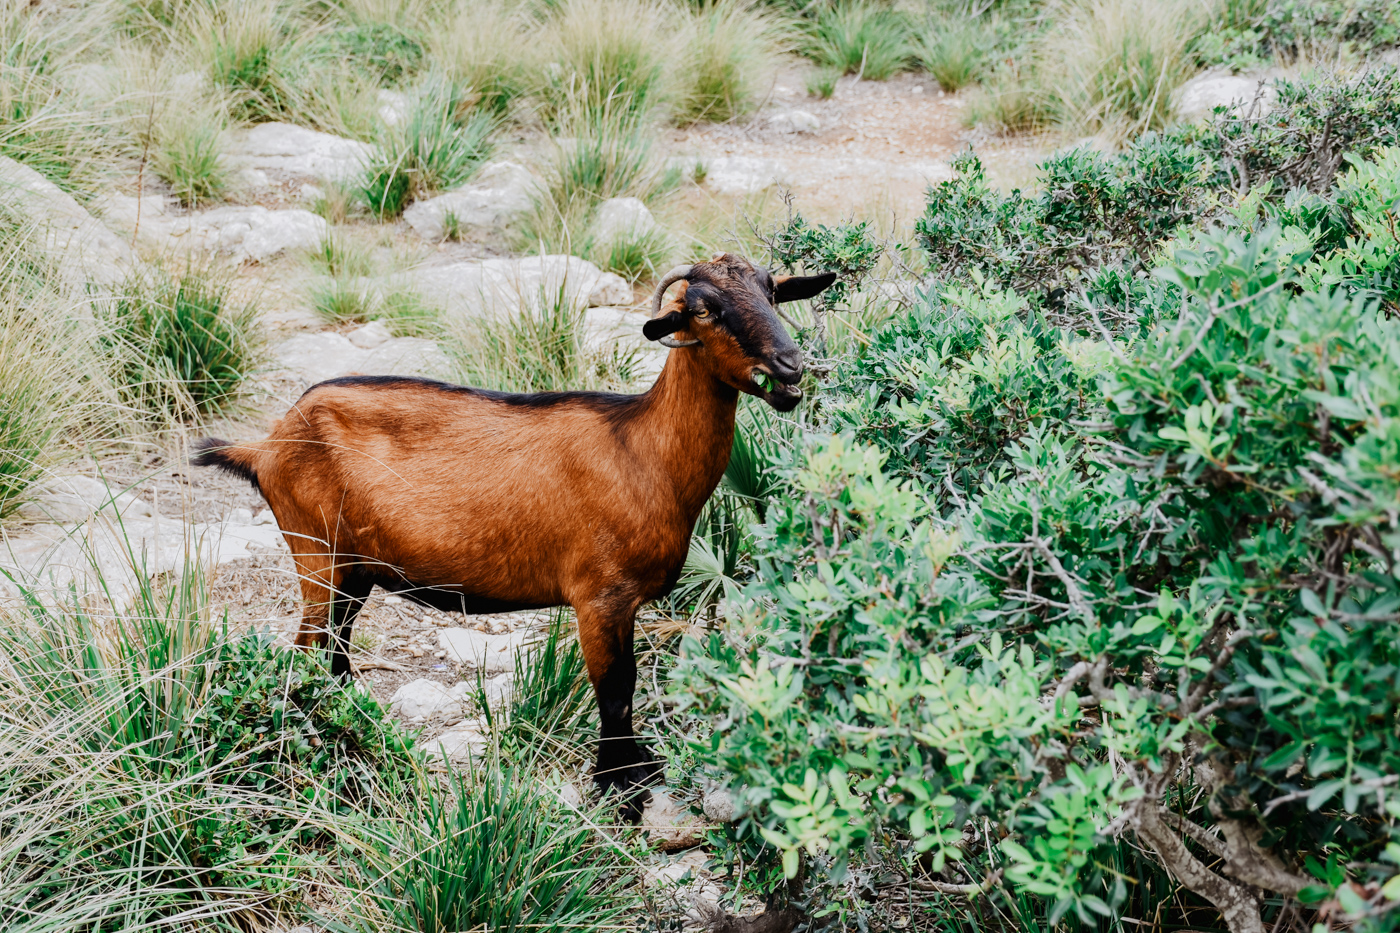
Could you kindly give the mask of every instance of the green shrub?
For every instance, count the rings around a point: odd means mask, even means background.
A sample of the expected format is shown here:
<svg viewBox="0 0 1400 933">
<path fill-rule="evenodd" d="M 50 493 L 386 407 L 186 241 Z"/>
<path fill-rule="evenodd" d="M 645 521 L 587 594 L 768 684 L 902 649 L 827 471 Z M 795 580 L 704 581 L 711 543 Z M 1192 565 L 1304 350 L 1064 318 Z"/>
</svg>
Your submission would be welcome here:
<svg viewBox="0 0 1400 933">
<path fill-rule="evenodd" d="M 821 69 L 808 79 L 807 90 L 809 95 L 822 100 L 830 99 L 834 93 L 841 73 L 833 69 Z"/>
<path fill-rule="evenodd" d="M 873 447 L 840 436 L 813 441 L 786 468 L 757 539 L 758 576 L 734 612 L 749 624 L 687 642 L 674 695 L 711 715 L 716 732 L 693 748 L 729 775 L 747 814 L 736 829 L 780 852 L 787 874 L 836 871 L 895 833 L 894 858 L 910 885 L 945 895 L 929 909 L 978 916 L 982 897 L 1018 928 L 1051 927 L 1072 913 L 1084 924 L 1179 923 L 1203 908 L 1240 933 L 1330 901 L 1353 922 L 1384 924 L 1399 896 L 1389 788 L 1400 770 L 1397 585 L 1400 493 L 1400 328 L 1353 279 L 1336 290 L 1315 290 L 1305 266 L 1322 231 L 1246 218 L 1227 229 L 1181 235 L 1115 312 L 1139 323 L 1115 339 L 1051 327 L 1014 294 L 941 284 L 850 363 L 832 405 L 833 423 L 862 433 Z M 1345 182 L 1359 208 L 1400 184 L 1390 152 Z M 1165 898 L 1165 870 L 1181 884 L 1185 900 Z"/>
<path fill-rule="evenodd" d="M 1400 142 L 1400 72 L 1393 66 L 1374 68 L 1349 79 L 1323 74 L 1312 79 L 1276 81 L 1275 118 L 1256 119 L 1248 114 L 1216 113 L 1209 126 L 1185 130 L 1182 136 L 1198 145 L 1216 161 L 1215 186 L 1232 188 L 1241 195 L 1268 182 L 1275 198 L 1299 186 L 1318 193 L 1328 190 L 1347 153 L 1365 158 L 1381 146 L 1393 146 Z"/>
<path fill-rule="evenodd" d="M 853 74 L 872 80 L 885 80 L 905 68 L 912 54 L 909 42 L 910 26 L 905 16 L 899 12 L 866 0 L 843 0 L 819 11 L 813 25 L 808 54 L 821 65 L 845 74 Z"/>
<path fill-rule="evenodd" d="M 365 861 L 364 873 L 374 879 L 373 900 L 384 918 L 366 916 L 365 930 L 383 930 L 385 921 L 394 929 L 428 933 L 485 928 L 510 933 L 595 929 L 621 920 L 636 907 L 611 839 L 594 839 L 591 830 L 549 790 L 536 788 L 530 776 L 507 771 L 485 770 L 452 777 L 449 793 L 415 800 L 415 813 Z"/>
<path fill-rule="evenodd" d="M 1225 63 L 1238 70 L 1301 60 L 1318 60 L 1334 64 L 1338 58 L 1396 45 L 1400 38 L 1400 11 L 1383 0 L 1361 0 L 1357 3 L 1334 0 L 1230 0 L 1218 4 L 1209 29 L 1203 31 L 1194 44 L 1194 52 L 1203 64 Z"/>
<path fill-rule="evenodd" d="M 132 403 L 141 409 L 160 416 L 187 418 L 212 414 L 227 409 L 237 400 L 244 382 L 261 361 L 262 339 L 254 305 L 235 303 L 227 282 L 195 269 L 178 276 L 157 270 L 131 276 L 104 305 L 103 314 L 107 328 L 104 340 Z"/>
<path fill-rule="evenodd" d="M 753 111 L 766 91 L 769 77 L 776 67 L 776 51 L 779 46 L 778 23 L 770 14 L 738 0 L 713 0 L 692 12 L 684 26 L 686 53 L 680 60 L 671 115 L 676 122 L 685 125 L 701 122 L 727 122 L 747 115 Z"/>
</svg>

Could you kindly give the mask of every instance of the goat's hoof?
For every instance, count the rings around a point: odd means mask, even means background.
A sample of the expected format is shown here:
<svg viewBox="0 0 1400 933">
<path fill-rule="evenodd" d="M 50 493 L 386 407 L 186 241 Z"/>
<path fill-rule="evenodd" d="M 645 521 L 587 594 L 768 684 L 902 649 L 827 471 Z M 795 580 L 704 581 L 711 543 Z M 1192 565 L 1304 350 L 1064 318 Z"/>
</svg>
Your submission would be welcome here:
<svg viewBox="0 0 1400 933">
<path fill-rule="evenodd" d="M 623 822 L 635 825 L 640 821 L 644 807 L 650 799 L 650 791 L 645 788 L 660 783 L 664 774 L 664 763 L 653 759 L 627 765 L 616 765 L 610 768 L 600 767 L 595 773 L 595 781 L 604 800 L 615 795 L 620 797 L 620 817 Z"/>
</svg>

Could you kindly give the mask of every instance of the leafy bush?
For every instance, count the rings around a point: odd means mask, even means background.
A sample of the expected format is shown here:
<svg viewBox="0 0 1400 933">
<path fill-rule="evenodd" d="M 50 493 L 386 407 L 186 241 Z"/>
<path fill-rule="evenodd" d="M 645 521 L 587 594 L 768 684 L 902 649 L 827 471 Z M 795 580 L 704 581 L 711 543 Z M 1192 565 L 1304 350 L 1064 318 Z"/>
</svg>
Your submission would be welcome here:
<svg viewBox="0 0 1400 933">
<path fill-rule="evenodd" d="M 1378 0 L 1343 2 L 1336 0 L 1233 0 L 1219 4 L 1209 29 L 1203 31 L 1194 44 L 1195 55 L 1205 64 L 1224 63 L 1239 69 L 1303 59 L 1333 60 L 1349 51 L 1355 53 L 1395 45 L 1400 39 L 1400 18 L 1393 4 Z"/>
<path fill-rule="evenodd" d="M 742 826 L 780 852 L 789 878 L 803 862 L 828 874 L 893 831 L 907 883 L 961 902 L 988 897 L 1021 926 L 1055 924 L 1072 912 L 1084 923 L 1187 922 L 1179 911 L 1209 904 L 1232 931 L 1250 931 L 1319 909 L 1383 925 L 1400 896 L 1392 834 L 1397 757 L 1400 515 L 1400 328 L 1363 288 L 1315 289 L 1306 268 L 1317 231 L 1248 219 L 1229 228 L 1180 236 L 1117 313 L 1141 323 L 1114 340 L 1050 327 L 1018 298 L 993 289 L 940 286 L 851 363 L 832 416 L 879 446 L 837 436 L 812 443 L 784 469 L 784 485 L 758 534 L 758 577 L 734 610 L 744 623 L 686 646 L 675 695 L 725 724 L 696 753 L 728 772 L 747 813 Z M 1189 901 L 1144 900 L 1123 882 L 1147 858 L 1189 891 Z M 1346 183 L 1379 196 L 1398 183 L 1390 152 Z"/>
<path fill-rule="evenodd" d="M 1168 135 L 1145 134 L 1119 155 L 1106 156 L 1079 149 L 1059 154 L 1042 163 L 1043 189 L 1032 197 L 1017 190 L 1004 197 L 988 187 L 979 162 L 969 154 L 955 161 L 956 179 L 935 186 L 915 230 L 934 274 L 944 282 L 963 281 L 970 272 L 1056 308 L 1069 292 L 1082 289 L 1121 298 L 1160 244 L 1180 227 L 1227 215 L 1219 206 L 1221 193 L 1233 189 L 1240 196 L 1256 191 L 1255 205 L 1265 201 L 1282 223 L 1290 212 L 1300 226 L 1322 225 L 1333 232 L 1318 238 L 1319 248 L 1333 250 L 1350 231 L 1331 194 L 1323 202 L 1294 195 L 1290 207 L 1278 203 L 1297 186 L 1326 193 L 1349 150 L 1363 158 L 1395 140 L 1400 118 L 1400 85 L 1394 68 L 1373 70 L 1346 82 L 1325 75 L 1311 81 L 1279 82 L 1279 102 L 1272 118 L 1260 120 L 1220 112 L 1209 126 L 1188 128 Z"/>
<path fill-rule="evenodd" d="M 133 404 L 148 412 L 169 417 L 196 417 L 224 410 L 237 399 L 244 381 L 260 362 L 262 341 L 254 305 L 234 303 L 228 283 L 196 269 L 177 276 L 157 270 L 132 275 L 102 307 L 107 329 L 104 340 Z"/>
<path fill-rule="evenodd" d="M 821 10 L 814 21 L 808 53 L 820 64 L 846 74 L 854 74 L 873 80 L 884 80 L 904 69 L 911 55 L 908 22 L 902 13 L 866 0 L 843 0 Z"/>
</svg>

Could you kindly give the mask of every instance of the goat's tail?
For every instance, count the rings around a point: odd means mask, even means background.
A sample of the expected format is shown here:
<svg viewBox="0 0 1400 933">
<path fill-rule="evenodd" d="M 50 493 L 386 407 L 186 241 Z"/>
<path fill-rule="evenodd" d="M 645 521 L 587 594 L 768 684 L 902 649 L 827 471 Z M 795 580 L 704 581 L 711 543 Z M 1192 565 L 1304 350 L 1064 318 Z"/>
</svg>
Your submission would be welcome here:
<svg viewBox="0 0 1400 933">
<path fill-rule="evenodd" d="M 224 440 L 210 437 L 199 440 L 194 445 L 196 452 L 191 458 L 191 464 L 197 466 L 211 466 L 219 468 L 245 479 L 261 494 L 259 479 L 255 466 L 256 460 L 261 451 L 256 447 L 236 445 Z"/>
</svg>

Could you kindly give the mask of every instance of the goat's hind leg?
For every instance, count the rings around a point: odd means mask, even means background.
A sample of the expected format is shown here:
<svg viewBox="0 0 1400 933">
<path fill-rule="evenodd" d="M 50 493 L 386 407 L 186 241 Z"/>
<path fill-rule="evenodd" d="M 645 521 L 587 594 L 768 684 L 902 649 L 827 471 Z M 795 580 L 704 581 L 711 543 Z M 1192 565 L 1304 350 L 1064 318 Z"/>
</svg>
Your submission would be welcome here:
<svg viewBox="0 0 1400 933">
<path fill-rule="evenodd" d="M 616 793 L 622 796 L 621 816 L 628 822 L 637 823 L 649 794 L 645 787 L 660 782 L 664 767 L 636 741 L 632 726 L 632 718 L 636 679 L 633 633 L 636 605 L 621 606 L 601 601 L 577 607 L 580 642 L 597 701 L 600 718 L 600 738 L 594 778 L 603 796 Z"/>
<path fill-rule="evenodd" d="M 345 559 L 324 555 L 295 555 L 303 596 L 303 619 L 295 643 L 300 648 L 325 647 L 329 642 L 331 649 L 331 673 L 335 676 L 348 676 L 351 672 L 349 657 L 349 645 L 354 621 L 373 587 L 373 580 L 364 574 L 355 572 Z"/>
</svg>

